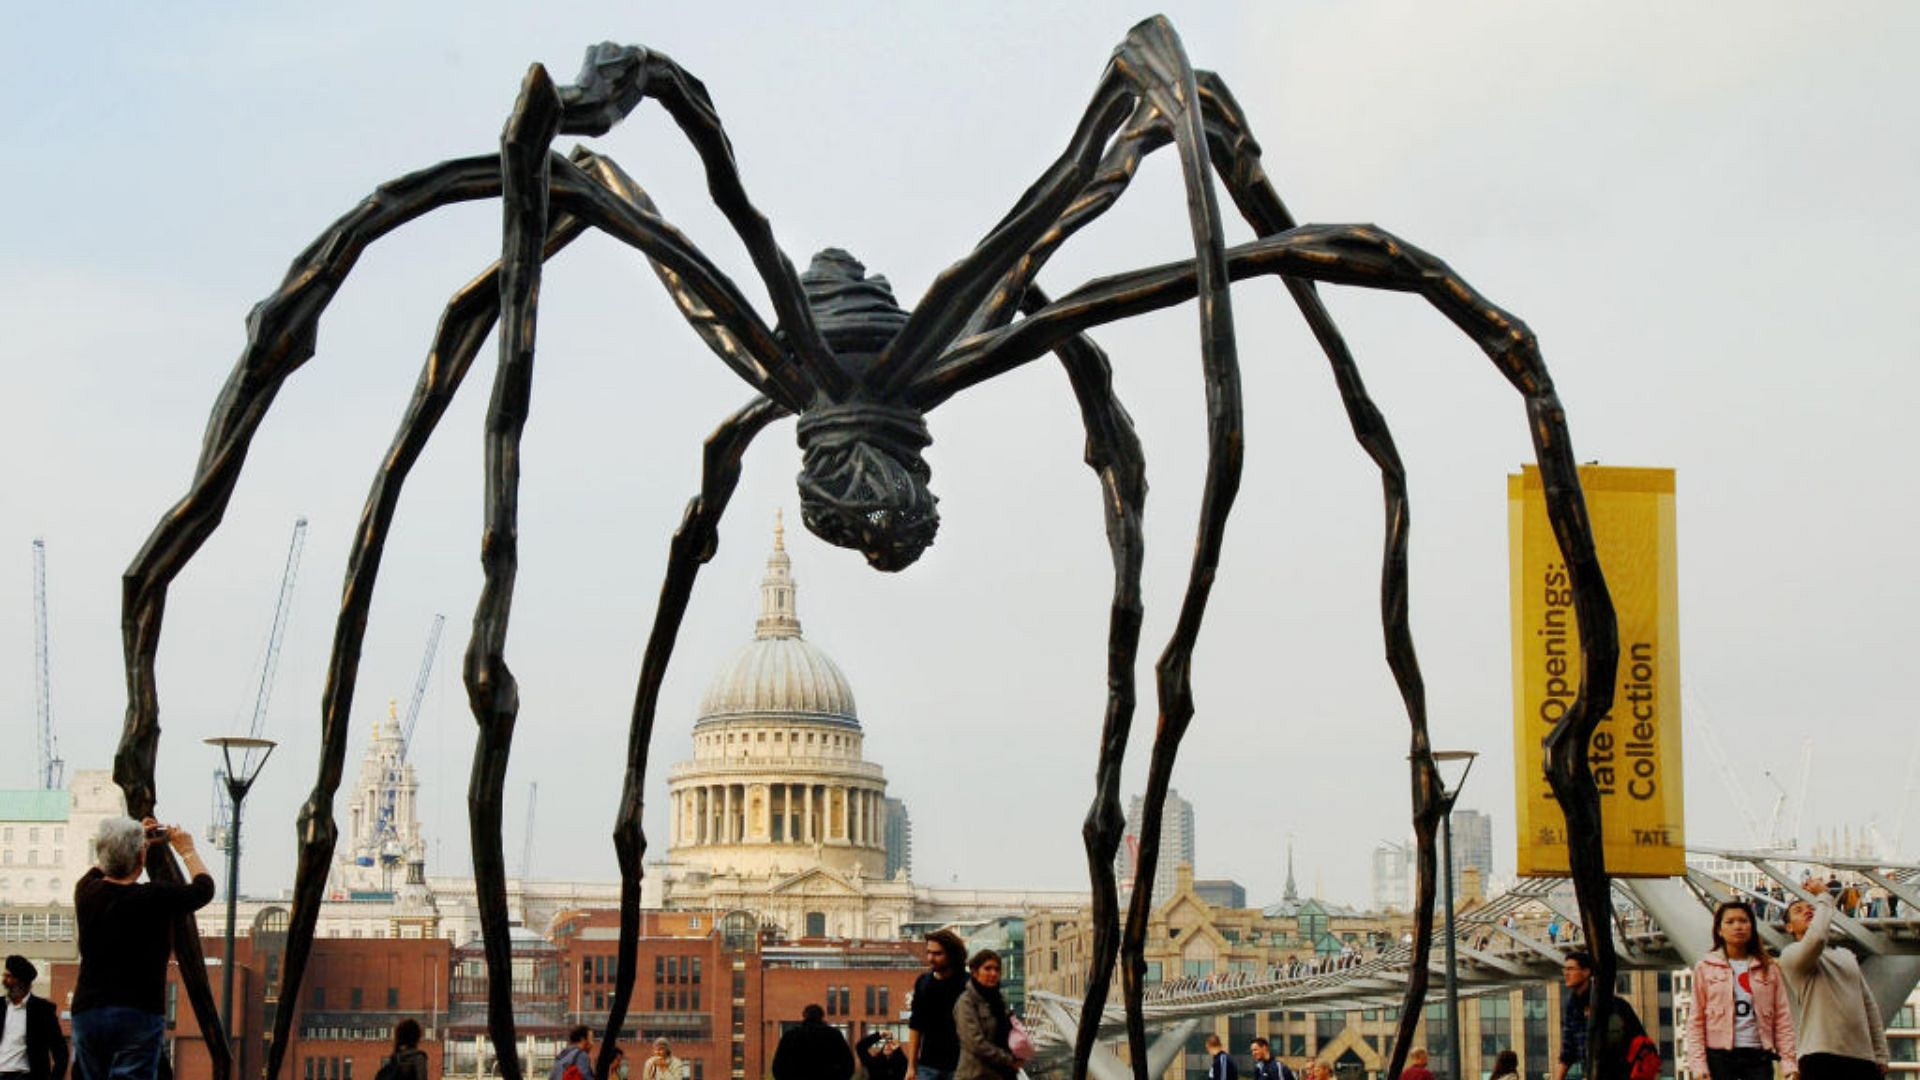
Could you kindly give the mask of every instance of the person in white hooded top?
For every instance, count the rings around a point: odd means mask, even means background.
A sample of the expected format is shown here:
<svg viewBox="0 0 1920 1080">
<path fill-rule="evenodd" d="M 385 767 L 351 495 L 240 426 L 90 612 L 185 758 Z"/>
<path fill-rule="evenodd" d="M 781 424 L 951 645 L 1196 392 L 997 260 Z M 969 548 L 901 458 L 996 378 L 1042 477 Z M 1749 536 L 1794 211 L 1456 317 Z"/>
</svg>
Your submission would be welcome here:
<svg viewBox="0 0 1920 1080">
<path fill-rule="evenodd" d="M 1827 947 L 1836 902 L 1825 886 L 1816 881 L 1805 886 L 1816 901 L 1799 900 L 1788 906 L 1787 929 L 1797 940 L 1783 949 L 1778 960 L 1795 1013 L 1800 1080 L 1876 1080 L 1887 1071 L 1889 1057 L 1884 1021 L 1851 951 Z"/>
</svg>

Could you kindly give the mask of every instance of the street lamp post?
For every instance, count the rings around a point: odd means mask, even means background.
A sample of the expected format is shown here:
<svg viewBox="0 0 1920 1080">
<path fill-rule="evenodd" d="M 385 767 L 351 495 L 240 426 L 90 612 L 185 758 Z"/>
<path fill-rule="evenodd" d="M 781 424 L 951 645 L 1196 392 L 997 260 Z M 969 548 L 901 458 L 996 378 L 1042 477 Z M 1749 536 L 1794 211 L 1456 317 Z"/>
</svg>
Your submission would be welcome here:
<svg viewBox="0 0 1920 1080">
<path fill-rule="evenodd" d="M 225 1032 L 229 1046 L 233 1045 L 236 1028 L 232 1007 L 235 978 L 234 954 L 238 888 L 242 802 L 277 743 L 267 739 L 229 736 L 205 739 L 206 743 L 221 749 L 225 766 L 224 779 L 231 805 L 230 825 L 226 839 L 228 870 L 223 962 L 224 974 L 221 1012 L 225 1020 Z M 235 749 L 242 751 L 242 760 L 237 770 L 231 756 Z M 251 759 L 254 750 L 262 751 L 257 763 Z"/>
<path fill-rule="evenodd" d="M 1448 1022 L 1450 1080 L 1464 1080 L 1461 1025 L 1458 992 L 1455 929 L 1455 899 L 1453 883 L 1453 848 L 1451 830 L 1451 815 L 1458 796 L 1477 754 L 1473 751 L 1437 751 L 1430 755 L 1438 771 L 1445 767 L 1459 766 L 1458 777 L 1449 785 L 1442 773 L 1440 806 L 1443 835 L 1443 878 L 1445 913 L 1445 985 Z"/>
</svg>

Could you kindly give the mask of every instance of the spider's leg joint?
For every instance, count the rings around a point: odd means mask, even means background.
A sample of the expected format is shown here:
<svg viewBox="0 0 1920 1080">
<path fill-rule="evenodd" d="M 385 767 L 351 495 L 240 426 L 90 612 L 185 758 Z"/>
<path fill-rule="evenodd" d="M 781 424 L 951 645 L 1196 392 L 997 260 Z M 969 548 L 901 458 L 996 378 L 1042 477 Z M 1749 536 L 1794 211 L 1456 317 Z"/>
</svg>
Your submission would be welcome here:
<svg viewBox="0 0 1920 1080">
<path fill-rule="evenodd" d="M 628 115 L 645 98 L 648 86 L 648 67 L 654 55 L 643 46 L 623 45 L 608 41 L 589 47 L 575 83 L 559 89 L 564 109 L 560 129 L 565 134 L 596 136 L 604 134 Z"/>
</svg>

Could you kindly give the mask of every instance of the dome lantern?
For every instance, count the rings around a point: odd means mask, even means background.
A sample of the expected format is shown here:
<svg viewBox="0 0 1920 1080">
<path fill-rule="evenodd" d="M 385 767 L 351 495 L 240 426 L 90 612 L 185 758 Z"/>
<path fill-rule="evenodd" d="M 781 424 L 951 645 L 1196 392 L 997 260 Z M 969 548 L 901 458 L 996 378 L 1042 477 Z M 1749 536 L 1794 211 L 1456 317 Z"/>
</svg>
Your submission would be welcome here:
<svg viewBox="0 0 1920 1080">
<path fill-rule="evenodd" d="M 859 728 L 852 687 L 833 660 L 802 636 L 796 605 L 797 586 L 791 573 L 791 560 L 785 548 L 783 523 L 777 510 L 773 545 L 761 585 L 761 609 L 752 639 L 742 646 L 711 680 L 702 699 L 696 727 L 718 721 L 749 718 L 796 719 Z"/>
</svg>

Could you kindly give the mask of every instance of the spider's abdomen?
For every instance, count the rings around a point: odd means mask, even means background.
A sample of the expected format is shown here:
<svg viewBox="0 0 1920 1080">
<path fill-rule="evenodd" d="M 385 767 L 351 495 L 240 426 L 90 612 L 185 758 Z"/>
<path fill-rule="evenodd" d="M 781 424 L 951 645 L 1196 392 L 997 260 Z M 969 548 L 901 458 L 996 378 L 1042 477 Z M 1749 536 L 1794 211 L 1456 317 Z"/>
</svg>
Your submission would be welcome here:
<svg viewBox="0 0 1920 1080">
<path fill-rule="evenodd" d="M 799 418 L 798 435 L 804 458 L 799 483 L 803 521 L 813 533 L 835 545 L 861 551 L 873 567 L 895 572 L 912 563 L 931 544 L 938 527 L 937 500 L 927 488 L 930 471 L 920 453 L 931 441 L 921 414 L 910 407 L 861 399 L 815 405 Z M 817 254 L 801 279 L 816 325 L 838 363 L 858 386 L 907 320 L 884 277 L 866 275 L 864 266 L 842 249 L 827 249 Z"/>
<path fill-rule="evenodd" d="M 830 248 L 817 253 L 800 280 L 817 326 L 841 366 L 858 381 L 865 374 L 907 321 L 908 313 L 900 308 L 885 276 L 865 274 L 865 266 L 843 249 Z"/>
</svg>

